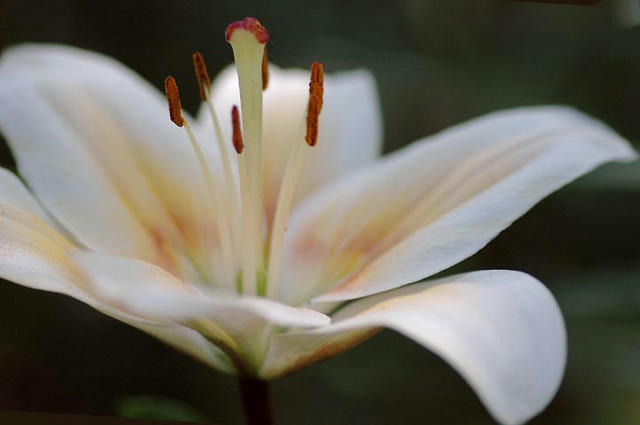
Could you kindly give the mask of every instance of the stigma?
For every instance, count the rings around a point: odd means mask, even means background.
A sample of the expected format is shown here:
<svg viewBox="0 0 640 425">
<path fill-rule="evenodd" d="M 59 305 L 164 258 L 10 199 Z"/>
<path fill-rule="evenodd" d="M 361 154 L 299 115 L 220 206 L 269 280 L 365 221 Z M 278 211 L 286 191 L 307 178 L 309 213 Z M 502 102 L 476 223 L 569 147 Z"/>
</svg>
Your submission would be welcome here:
<svg viewBox="0 0 640 425">
<path fill-rule="evenodd" d="M 239 33 L 248 33 L 255 37 L 257 42 L 264 45 L 269 41 L 269 34 L 267 30 L 259 21 L 259 20 L 253 17 L 245 17 L 243 20 L 237 21 L 228 25 L 225 31 L 225 38 L 227 42 L 231 43 L 234 36 Z"/>
<path fill-rule="evenodd" d="M 184 129 L 199 162 L 211 202 L 212 220 L 216 232 L 214 245 L 210 247 L 218 258 L 212 267 L 215 271 L 214 285 L 228 288 L 244 294 L 279 298 L 279 285 L 284 235 L 295 192 L 295 188 L 307 153 L 317 143 L 319 131 L 319 118 L 322 110 L 324 90 L 324 72 L 322 63 L 314 62 L 311 67 L 308 98 L 305 117 L 297 143 L 291 147 L 280 186 L 276 208 L 272 218 L 266 216 L 263 203 L 262 112 L 262 97 L 269 84 L 269 71 L 266 45 L 269 40 L 268 30 L 256 19 L 249 17 L 226 26 L 225 39 L 231 46 L 236 66 L 240 96 L 240 105 L 234 105 L 231 110 L 231 135 L 222 132 L 212 98 L 211 82 L 203 56 L 198 52 L 193 53 L 192 60 L 200 97 L 208 109 L 216 137 L 215 144 L 222 160 L 223 173 L 213 173 L 204 152 L 208 152 L 201 143 L 215 143 L 197 139 L 182 109 L 177 83 L 173 77 L 166 77 L 165 88 L 171 122 Z M 227 152 L 235 152 L 235 157 Z"/>
</svg>

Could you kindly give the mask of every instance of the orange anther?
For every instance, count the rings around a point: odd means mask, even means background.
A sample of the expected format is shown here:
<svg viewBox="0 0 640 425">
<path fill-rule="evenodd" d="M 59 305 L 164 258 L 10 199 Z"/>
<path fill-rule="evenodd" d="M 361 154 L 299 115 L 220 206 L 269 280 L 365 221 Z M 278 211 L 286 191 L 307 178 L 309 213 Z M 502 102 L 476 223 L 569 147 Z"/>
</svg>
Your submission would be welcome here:
<svg viewBox="0 0 640 425">
<path fill-rule="evenodd" d="M 237 106 L 233 105 L 231 113 L 232 121 L 232 139 L 233 145 L 237 153 L 240 154 L 243 152 L 244 147 L 242 134 L 239 114 Z"/>
<path fill-rule="evenodd" d="M 207 101 L 207 94 L 211 86 L 211 83 L 204 60 L 200 52 L 195 52 L 192 56 L 195 74 L 199 85 L 200 96 L 203 101 Z"/>
<path fill-rule="evenodd" d="M 306 121 L 306 131 L 305 140 L 309 146 L 315 146 L 317 142 L 318 132 L 318 121 L 323 105 L 323 81 L 324 77 L 323 72 L 323 65 L 319 62 L 313 62 L 311 70 L 311 77 L 309 87 L 309 96 Z"/>
<path fill-rule="evenodd" d="M 176 82 L 174 78 L 170 76 L 165 79 L 165 91 L 168 102 L 170 118 L 173 123 L 180 127 L 184 126 L 184 120 L 181 113 L 181 105 L 178 88 Z"/>
<path fill-rule="evenodd" d="M 268 60 L 267 49 L 265 45 L 262 61 L 262 87 L 263 91 L 267 89 L 269 81 L 269 73 Z"/>
</svg>

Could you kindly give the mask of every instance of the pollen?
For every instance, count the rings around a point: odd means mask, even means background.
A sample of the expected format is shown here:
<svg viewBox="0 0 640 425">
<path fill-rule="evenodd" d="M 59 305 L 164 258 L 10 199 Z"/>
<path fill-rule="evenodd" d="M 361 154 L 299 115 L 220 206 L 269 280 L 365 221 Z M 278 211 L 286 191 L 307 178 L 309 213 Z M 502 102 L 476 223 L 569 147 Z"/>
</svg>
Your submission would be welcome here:
<svg viewBox="0 0 640 425">
<path fill-rule="evenodd" d="M 237 106 L 234 105 L 231 110 L 232 124 L 232 142 L 235 149 L 238 154 L 242 154 L 244 147 L 239 114 Z"/>
<path fill-rule="evenodd" d="M 232 23 L 227 26 L 225 33 L 226 42 L 230 42 L 233 35 L 236 30 L 244 30 L 249 32 L 253 34 L 258 42 L 262 44 L 266 44 L 269 40 L 269 36 L 268 32 L 264 26 L 260 23 L 258 19 L 251 17 L 246 17 L 242 20 L 238 21 Z"/>
<path fill-rule="evenodd" d="M 207 94 L 211 87 L 211 83 L 203 57 L 200 52 L 195 52 L 192 56 L 194 69 L 195 73 L 199 86 L 199 91 L 202 102 L 207 100 Z"/>
<path fill-rule="evenodd" d="M 262 75 L 262 87 L 263 91 L 267 89 L 269 81 L 269 75 L 268 58 L 267 49 L 265 46 L 262 61 L 261 71 Z"/>
<path fill-rule="evenodd" d="M 323 85 L 324 76 L 322 63 L 318 62 L 313 62 L 311 70 L 311 75 L 309 87 L 309 96 L 306 121 L 306 131 L 305 140 L 309 146 L 315 146 L 317 142 L 318 132 L 318 121 L 323 105 L 323 94 L 324 90 Z"/>
<path fill-rule="evenodd" d="M 172 76 L 168 76 L 165 80 L 165 91 L 168 102 L 169 110 L 170 117 L 171 121 L 179 127 L 183 126 L 185 121 L 182 116 L 181 109 L 181 105 L 178 88 L 175 80 Z"/>
</svg>

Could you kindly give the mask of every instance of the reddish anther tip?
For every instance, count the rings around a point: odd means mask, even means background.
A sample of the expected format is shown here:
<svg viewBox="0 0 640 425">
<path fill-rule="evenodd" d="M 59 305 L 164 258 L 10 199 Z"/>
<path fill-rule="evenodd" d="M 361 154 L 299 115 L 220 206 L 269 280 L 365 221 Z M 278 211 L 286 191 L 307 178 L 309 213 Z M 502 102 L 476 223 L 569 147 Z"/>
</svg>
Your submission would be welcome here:
<svg viewBox="0 0 640 425">
<path fill-rule="evenodd" d="M 229 42 L 234 32 L 239 29 L 248 31 L 252 33 L 255 37 L 258 42 L 262 44 L 266 44 L 269 40 L 269 36 L 268 32 L 264 26 L 255 18 L 251 17 L 245 17 L 243 20 L 237 21 L 230 24 L 226 27 L 225 34 L 226 41 Z"/>
<path fill-rule="evenodd" d="M 241 129 L 240 119 L 238 110 L 237 106 L 233 105 L 231 113 L 232 121 L 232 141 L 234 148 L 238 154 L 242 153 L 244 148 L 243 139 Z"/>
<path fill-rule="evenodd" d="M 309 97 L 307 109 L 305 142 L 306 141 L 309 146 L 316 146 L 318 135 L 318 122 L 323 104 L 323 94 L 324 90 L 323 85 L 324 76 L 322 63 L 318 62 L 313 62 L 311 70 L 311 75 L 309 87 Z"/>
<path fill-rule="evenodd" d="M 169 75 L 165 80 L 165 91 L 168 102 L 170 118 L 173 123 L 180 127 L 184 126 L 184 120 L 181 113 L 181 105 L 178 88 L 176 82 L 174 78 Z"/>
<path fill-rule="evenodd" d="M 192 56 L 195 74 L 199 85 L 199 91 L 202 102 L 207 100 L 207 93 L 211 86 L 211 83 L 204 60 L 200 52 L 195 52 Z"/>
<path fill-rule="evenodd" d="M 267 89 L 269 81 L 269 73 L 268 60 L 267 49 L 265 45 L 263 56 L 261 69 L 262 79 L 262 87 L 263 91 Z"/>
</svg>

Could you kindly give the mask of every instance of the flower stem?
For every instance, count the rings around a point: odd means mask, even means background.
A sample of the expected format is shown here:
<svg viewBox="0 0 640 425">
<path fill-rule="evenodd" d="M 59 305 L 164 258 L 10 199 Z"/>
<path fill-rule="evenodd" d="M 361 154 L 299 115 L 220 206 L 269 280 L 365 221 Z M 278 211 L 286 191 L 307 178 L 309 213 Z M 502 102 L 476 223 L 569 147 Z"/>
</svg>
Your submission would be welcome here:
<svg viewBox="0 0 640 425">
<path fill-rule="evenodd" d="M 245 417 L 246 425 L 274 425 L 273 417 L 272 413 L 271 400 L 268 382 L 256 378 L 246 377 L 239 377 L 239 385 L 242 401 Z"/>
</svg>

